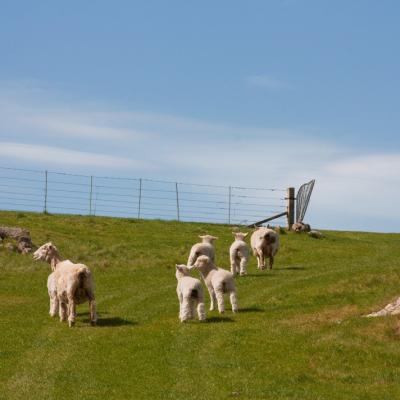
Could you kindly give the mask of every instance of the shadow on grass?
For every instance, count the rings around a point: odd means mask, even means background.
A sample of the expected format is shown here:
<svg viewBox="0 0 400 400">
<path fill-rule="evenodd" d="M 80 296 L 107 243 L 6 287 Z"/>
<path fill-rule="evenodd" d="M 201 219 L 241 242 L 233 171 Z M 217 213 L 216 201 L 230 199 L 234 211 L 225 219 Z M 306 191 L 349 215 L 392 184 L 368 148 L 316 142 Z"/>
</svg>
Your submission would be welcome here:
<svg viewBox="0 0 400 400">
<path fill-rule="evenodd" d="M 100 327 L 108 327 L 127 326 L 132 326 L 137 324 L 136 322 L 127 320 L 119 317 L 100 317 L 97 321 L 97 326 Z M 83 322 L 90 323 L 90 319 L 84 319 Z"/>
<path fill-rule="evenodd" d="M 306 270 L 306 268 L 302 266 L 287 266 L 289 267 L 279 268 L 282 270 Z"/>
<path fill-rule="evenodd" d="M 213 317 L 209 317 L 202 323 L 228 323 L 235 322 L 234 320 L 229 317 L 215 316 Z"/>
<path fill-rule="evenodd" d="M 246 313 L 259 312 L 263 312 L 266 311 L 262 308 L 257 306 L 253 306 L 251 307 L 239 308 L 239 313 Z"/>
<path fill-rule="evenodd" d="M 269 277 L 272 275 L 268 272 L 270 271 L 264 270 L 266 271 L 262 271 L 257 274 L 258 273 L 250 274 L 245 275 L 248 277 Z M 239 279 L 243 279 L 242 277 Z"/>
</svg>

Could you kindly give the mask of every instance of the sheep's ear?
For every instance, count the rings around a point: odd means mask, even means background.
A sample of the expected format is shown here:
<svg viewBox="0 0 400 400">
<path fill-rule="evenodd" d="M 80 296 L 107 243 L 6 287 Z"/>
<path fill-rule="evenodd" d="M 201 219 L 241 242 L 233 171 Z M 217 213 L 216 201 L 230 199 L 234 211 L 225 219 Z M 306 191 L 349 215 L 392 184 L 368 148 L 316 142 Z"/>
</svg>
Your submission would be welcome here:
<svg viewBox="0 0 400 400">
<path fill-rule="evenodd" d="M 218 239 L 218 237 L 212 236 L 213 239 L 216 240 Z"/>
<path fill-rule="evenodd" d="M 202 239 L 206 236 L 204 235 L 199 235 L 198 237 Z"/>
<path fill-rule="evenodd" d="M 245 237 L 249 236 L 248 235 L 248 232 L 243 234 L 244 236 Z"/>
</svg>

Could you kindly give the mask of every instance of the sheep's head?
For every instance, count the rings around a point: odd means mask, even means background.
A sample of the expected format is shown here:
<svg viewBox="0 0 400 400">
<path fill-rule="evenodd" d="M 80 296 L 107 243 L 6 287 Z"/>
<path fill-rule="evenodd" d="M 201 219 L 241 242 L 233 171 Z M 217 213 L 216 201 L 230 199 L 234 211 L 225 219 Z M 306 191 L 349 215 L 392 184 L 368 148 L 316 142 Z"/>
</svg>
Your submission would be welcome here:
<svg viewBox="0 0 400 400">
<path fill-rule="evenodd" d="M 38 260 L 45 261 L 49 263 L 54 259 L 54 257 L 58 256 L 58 251 L 56 247 L 50 242 L 48 242 L 43 245 L 36 250 L 33 255 L 34 260 Z"/>
<path fill-rule="evenodd" d="M 176 274 L 175 272 L 176 277 L 178 280 L 183 277 L 185 276 L 189 276 L 190 274 L 190 270 L 186 265 L 182 264 L 176 264 Z"/>
<path fill-rule="evenodd" d="M 211 258 L 205 255 L 202 255 L 198 257 L 196 261 L 193 265 L 192 268 L 196 268 L 200 270 L 202 270 L 212 266 L 212 263 Z"/>
<path fill-rule="evenodd" d="M 248 234 L 249 233 L 236 232 L 232 232 L 232 233 L 234 236 L 236 240 L 244 241 L 246 237 Z"/>
<path fill-rule="evenodd" d="M 203 243 L 213 243 L 213 241 L 218 239 L 219 238 L 211 235 L 199 235 L 199 236 L 202 240 Z"/>
</svg>

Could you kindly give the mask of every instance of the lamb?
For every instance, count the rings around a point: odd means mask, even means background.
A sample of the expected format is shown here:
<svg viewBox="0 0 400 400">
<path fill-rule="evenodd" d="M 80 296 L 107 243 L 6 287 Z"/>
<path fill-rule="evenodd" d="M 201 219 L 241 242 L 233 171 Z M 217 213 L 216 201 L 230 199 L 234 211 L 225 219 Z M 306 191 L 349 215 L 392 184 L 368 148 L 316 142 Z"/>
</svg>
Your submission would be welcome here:
<svg viewBox="0 0 400 400">
<path fill-rule="evenodd" d="M 189 268 L 185 265 L 180 265 L 176 264 L 176 277 L 178 282 L 177 287 L 177 293 L 180 305 L 179 314 L 179 318 L 182 323 L 190 319 L 194 318 L 196 311 L 196 306 L 198 318 L 201 321 L 205 320 L 206 316 L 204 302 L 204 292 L 200 280 L 189 276 Z"/>
<path fill-rule="evenodd" d="M 248 233 L 236 232 L 231 232 L 235 236 L 235 240 L 230 247 L 229 254 L 230 252 L 231 272 L 234 276 L 238 274 L 240 269 L 240 275 L 242 276 L 247 274 L 247 269 L 246 269 L 249 257 L 249 252 L 247 244 L 244 240 Z"/>
<path fill-rule="evenodd" d="M 251 247 L 254 254 L 257 258 L 258 265 L 257 268 L 263 270 L 265 269 L 265 258 L 269 258 L 269 268 L 272 269 L 275 256 L 279 248 L 279 235 L 273 230 L 265 227 L 261 227 L 254 231 L 251 237 Z"/>
<path fill-rule="evenodd" d="M 190 268 L 196 261 L 199 255 L 205 255 L 209 257 L 214 263 L 215 259 L 215 251 L 214 247 L 213 242 L 219 238 L 209 235 L 201 235 L 199 236 L 202 240 L 202 243 L 197 243 L 192 246 L 189 256 L 187 264 Z"/>
<path fill-rule="evenodd" d="M 217 303 L 219 313 L 224 313 L 225 309 L 224 300 L 224 293 L 229 293 L 233 313 L 238 311 L 237 297 L 234 278 L 232 273 L 223 269 L 217 267 L 214 263 L 211 258 L 205 255 L 201 255 L 197 259 L 192 268 L 197 268 L 200 272 L 209 292 L 210 298 L 211 300 L 210 311 L 215 310 L 215 304 Z"/>
<path fill-rule="evenodd" d="M 92 274 L 89 268 L 83 264 L 75 264 L 68 260 L 62 261 L 56 246 L 50 242 L 43 245 L 35 252 L 33 256 L 35 260 L 40 260 L 49 262 L 53 271 L 48 278 L 48 289 L 50 300 L 50 315 L 55 316 L 59 310 L 60 321 L 64 321 L 68 318 L 70 328 L 75 324 L 76 314 L 76 305 L 84 302 L 89 301 L 90 316 L 91 324 L 95 325 L 97 321 L 96 306 L 94 291 L 94 284 Z"/>
</svg>

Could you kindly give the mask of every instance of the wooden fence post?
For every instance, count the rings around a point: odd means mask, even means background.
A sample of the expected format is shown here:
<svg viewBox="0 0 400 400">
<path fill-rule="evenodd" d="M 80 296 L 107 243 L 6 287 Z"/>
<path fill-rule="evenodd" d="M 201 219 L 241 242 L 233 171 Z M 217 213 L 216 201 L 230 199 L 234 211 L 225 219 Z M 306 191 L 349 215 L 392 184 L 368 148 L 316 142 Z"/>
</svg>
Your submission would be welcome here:
<svg viewBox="0 0 400 400">
<path fill-rule="evenodd" d="M 290 230 L 292 229 L 292 225 L 294 224 L 295 214 L 295 188 L 291 187 L 290 187 L 288 188 L 287 189 L 287 198 L 286 196 L 287 204 L 287 229 Z"/>
</svg>

